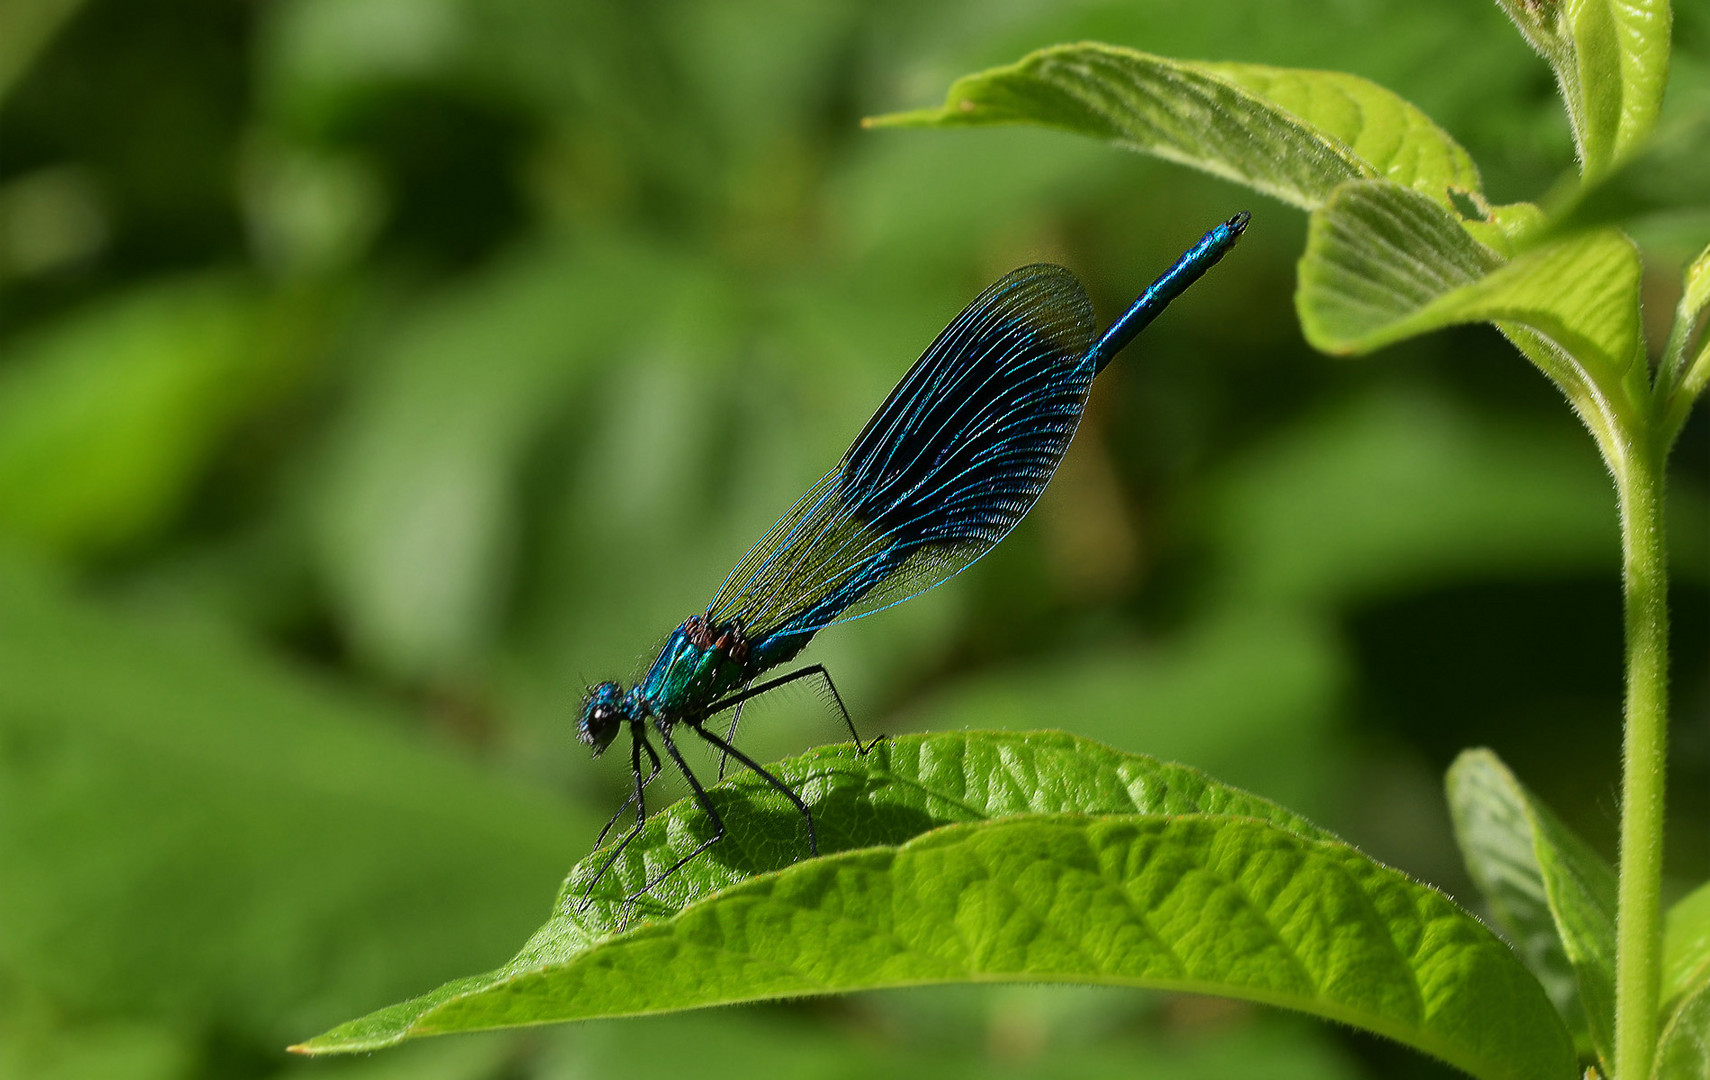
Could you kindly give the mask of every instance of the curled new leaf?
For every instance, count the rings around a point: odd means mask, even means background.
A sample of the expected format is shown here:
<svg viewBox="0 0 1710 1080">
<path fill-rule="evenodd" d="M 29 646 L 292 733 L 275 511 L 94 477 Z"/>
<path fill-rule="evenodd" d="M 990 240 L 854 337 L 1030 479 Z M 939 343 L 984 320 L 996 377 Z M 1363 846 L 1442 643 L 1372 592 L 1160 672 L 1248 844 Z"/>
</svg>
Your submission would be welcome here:
<svg viewBox="0 0 1710 1080">
<path fill-rule="evenodd" d="M 1623 422 L 1638 405 L 1644 374 L 1638 300 L 1641 265 L 1632 241 L 1614 230 L 1599 230 L 1544 244 L 1509 262 L 1478 243 L 1440 206 L 1409 190 L 1380 180 L 1346 184 L 1312 217 L 1306 251 L 1300 263 L 1297 307 L 1307 339 L 1318 348 L 1335 353 L 1363 353 L 1445 326 L 1493 321 L 1563 391 L 1610 455 L 1615 431 L 1632 426 Z"/>
<path fill-rule="evenodd" d="M 1710 381 L 1710 333 L 1706 333 L 1701 325 L 1710 306 L 1710 247 L 1706 247 L 1687 268 L 1683 277 L 1682 292 L 1663 362 L 1659 368 L 1656 390 L 1663 409 L 1661 428 L 1665 440 L 1670 441 L 1677 435 L 1691 408 Z"/>
<path fill-rule="evenodd" d="M 1552 66 L 1572 125 L 1584 173 L 1593 177 L 1637 149 L 1655 126 L 1667 78 L 1671 16 L 1668 0 L 1497 0 L 1526 39 Z"/>
</svg>

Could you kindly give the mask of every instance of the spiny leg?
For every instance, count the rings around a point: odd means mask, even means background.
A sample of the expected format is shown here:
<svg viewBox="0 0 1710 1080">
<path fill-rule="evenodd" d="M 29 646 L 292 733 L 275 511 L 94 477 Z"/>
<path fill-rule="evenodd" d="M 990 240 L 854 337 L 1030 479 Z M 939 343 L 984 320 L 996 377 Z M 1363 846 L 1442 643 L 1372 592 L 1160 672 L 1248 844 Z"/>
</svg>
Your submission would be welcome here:
<svg viewBox="0 0 1710 1080">
<path fill-rule="evenodd" d="M 726 831 L 724 823 L 705 789 L 689 767 L 676 747 L 667 727 L 661 726 L 657 728 L 667 753 L 688 782 L 697 801 L 713 823 L 713 834 L 662 872 L 649 880 L 638 890 L 626 899 L 626 903 L 631 904 L 724 837 Z M 742 760 L 747 760 L 740 755 L 736 755 Z"/>
<path fill-rule="evenodd" d="M 637 807 L 634 826 L 617 845 L 589 882 L 575 910 L 581 913 L 591 902 L 591 893 L 598 883 L 612 867 L 627 847 L 641 832 L 646 820 L 646 811 L 644 789 L 658 774 L 662 766 L 660 759 L 647 740 L 638 723 L 632 727 L 632 774 L 634 790 L 603 830 L 595 845 L 596 849 L 626 808 L 633 803 Z M 653 767 L 646 777 L 641 777 L 640 756 L 644 749 L 651 761 Z M 619 923 L 627 923 L 627 905 L 626 913 Z"/>
<path fill-rule="evenodd" d="M 742 711 L 747 701 L 738 701 L 734 707 L 731 721 L 725 736 L 725 742 L 734 742 L 735 736 Z M 718 781 L 723 781 L 726 776 L 729 754 L 722 751 L 719 756 L 719 765 L 717 775 Z"/>
<path fill-rule="evenodd" d="M 706 709 L 705 715 L 710 716 L 733 707 L 739 707 L 748 700 L 802 679 L 817 677 L 827 689 L 860 754 L 864 755 L 869 752 L 883 736 L 878 736 L 864 744 L 841 697 L 823 664 L 815 664 L 746 689 L 714 703 Z"/>
<path fill-rule="evenodd" d="M 643 742 L 637 743 L 632 740 L 632 776 L 639 776 L 639 753 L 638 746 L 646 751 L 652 762 L 651 772 L 642 780 L 636 790 L 631 792 L 598 834 L 594 846 L 595 850 L 601 845 L 617 822 L 630 807 L 636 804 L 639 790 L 650 784 L 658 775 L 661 769 L 661 761 L 649 743 Z"/>
<path fill-rule="evenodd" d="M 793 803 L 803 817 L 807 826 L 810 849 L 815 856 L 819 853 L 812 815 L 808 806 L 790 786 L 729 743 L 703 728 L 703 722 L 687 722 L 692 730 L 726 754 L 735 758 L 746 767 L 764 779 Z"/>
</svg>

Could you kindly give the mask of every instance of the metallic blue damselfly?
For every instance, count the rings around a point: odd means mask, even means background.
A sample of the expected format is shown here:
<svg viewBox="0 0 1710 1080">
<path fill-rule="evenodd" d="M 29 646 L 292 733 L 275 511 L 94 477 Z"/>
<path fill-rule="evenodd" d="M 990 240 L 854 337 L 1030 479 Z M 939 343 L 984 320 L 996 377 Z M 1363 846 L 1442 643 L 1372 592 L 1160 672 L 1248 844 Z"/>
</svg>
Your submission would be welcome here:
<svg viewBox="0 0 1710 1080">
<path fill-rule="evenodd" d="M 626 724 L 630 730 L 633 791 L 602 831 L 596 847 L 632 805 L 636 823 L 587 883 L 583 903 L 646 821 L 645 789 L 663 765 L 648 735 L 655 735 L 712 823 L 711 835 L 628 898 L 634 900 L 725 836 L 725 823 L 673 740 L 680 725 L 767 781 L 795 806 L 806 823 L 809 849 L 818 854 L 812 811 L 799 794 L 732 744 L 742 703 L 801 679 L 820 681 L 860 747 L 859 736 L 826 670 L 816 663 L 755 684 L 761 675 L 797 656 L 819 630 L 903 601 L 948 579 L 980 558 L 1019 522 L 1046 487 L 1077 429 L 1094 377 L 1170 303 L 1235 246 L 1250 218 L 1244 211 L 1212 229 L 1159 278 L 1095 341 L 1091 300 L 1071 271 L 1042 263 L 1013 270 L 983 292 L 940 334 L 880 406 L 839 463 L 794 504 L 731 572 L 709 607 L 676 628 L 643 678 L 629 687 L 605 681 L 587 691 L 576 734 L 598 756 Z M 723 736 L 708 729 L 708 721 L 729 710 L 733 721 Z"/>
</svg>

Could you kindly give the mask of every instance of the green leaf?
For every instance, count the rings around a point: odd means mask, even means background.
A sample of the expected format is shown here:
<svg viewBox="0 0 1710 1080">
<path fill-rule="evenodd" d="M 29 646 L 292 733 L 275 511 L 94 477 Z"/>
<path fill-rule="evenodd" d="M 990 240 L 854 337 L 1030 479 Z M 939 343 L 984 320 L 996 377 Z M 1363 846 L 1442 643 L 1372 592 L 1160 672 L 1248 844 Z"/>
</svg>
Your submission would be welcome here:
<svg viewBox="0 0 1710 1080">
<path fill-rule="evenodd" d="M 1214 780 L 1196 769 L 1122 751 L 1061 732 L 956 732 L 885 738 L 865 757 L 846 744 L 822 747 L 781 764 L 776 771 L 814 807 L 821 852 L 899 844 L 935 827 L 1020 813 L 1211 813 L 1250 816 L 1314 841 L 1335 837 L 1279 805 Z M 759 826 L 751 851 L 748 837 L 733 837 L 650 892 L 649 913 L 668 914 L 754 875 L 782 869 L 801 856 L 807 847 L 799 816 L 756 777 L 746 773 L 719 787 L 742 809 L 752 811 Z M 702 811 L 687 799 L 650 819 L 644 832 L 593 891 L 589 909 L 573 921 L 586 941 L 619 929 L 629 909 L 626 900 L 659 872 L 693 850 L 708 829 Z M 592 872 L 606 860 L 602 851 L 573 868 L 558 899 L 560 911 L 579 902 Z"/>
<path fill-rule="evenodd" d="M 1429 201 L 1405 189 L 1381 181 L 1347 184 L 1312 220 L 1307 249 L 1301 261 L 1300 314 L 1310 340 L 1324 351 L 1362 353 L 1445 326 L 1484 321 L 1519 323 L 1549 338 L 1604 379 L 1620 379 L 1634 365 L 1641 344 L 1637 292 L 1640 268 L 1637 252 L 1626 238 L 1610 229 L 1544 246 L 1508 263 L 1467 236 L 1458 223 Z"/>
<path fill-rule="evenodd" d="M 1308 341 L 1331 353 L 1364 353 L 1444 326 L 1491 321 L 1563 390 L 1605 448 L 1634 406 L 1630 376 L 1644 376 L 1638 299 L 1641 265 L 1632 242 L 1615 230 L 1600 230 L 1545 244 L 1509 262 L 1473 240 L 1453 217 L 1419 194 L 1381 180 L 1345 184 L 1310 220 L 1307 248 L 1300 262 L 1297 308 Z"/>
<path fill-rule="evenodd" d="M 1485 1077 L 1570 1077 L 1572 1044 L 1537 983 L 1507 948 L 1441 894 L 1373 861 L 1287 811 L 1186 769 L 1057 734 L 953 733 L 898 738 L 859 758 L 851 747 L 826 747 L 776 767 L 815 807 L 825 856 L 786 866 L 802 847 L 789 807 L 753 776 L 720 785 L 713 793 L 731 833 L 652 892 L 638 927 L 613 933 L 624 894 L 708 835 L 705 814 L 686 800 L 651 821 L 581 914 L 574 907 L 603 850 L 574 869 L 548 923 L 509 965 L 351 1022 L 296 1048 L 307 1053 L 363 1051 L 430 1034 L 875 988 L 967 981 L 1068 981 L 1192 990 L 1290 1007 L 1384 1034 Z"/>
<path fill-rule="evenodd" d="M 1663 958 L 1664 970 L 1663 975 L 1662 1000 L 1665 1011 L 1678 999 L 1689 993 L 1699 991 L 1710 985 L 1710 882 L 1707 882 L 1673 905 L 1666 916 Z"/>
<path fill-rule="evenodd" d="M 1685 273 L 1683 295 L 1681 302 L 1682 309 L 1687 312 L 1695 319 L 1710 307 L 1710 246 L 1707 246 L 1694 260 Z"/>
<path fill-rule="evenodd" d="M 1409 187 L 1447 206 L 1450 192 L 1482 198 L 1482 181 L 1471 155 L 1416 106 L 1382 86 L 1345 72 L 1283 68 L 1254 64 L 1216 62 L 1199 65 L 1346 144 L 1383 179 Z"/>
<path fill-rule="evenodd" d="M 1660 426 L 1665 438 L 1671 441 L 1684 423 L 1693 405 L 1710 381 L 1710 333 L 1704 333 L 1701 322 L 1710 306 L 1710 246 L 1707 246 L 1686 269 L 1683 279 L 1682 296 L 1677 306 L 1675 320 L 1658 374 L 1657 389 L 1665 413 Z M 1689 358 L 1695 337 L 1699 339 L 1697 352 Z"/>
<path fill-rule="evenodd" d="M 1654 1080 L 1700 1080 L 1710 1074 L 1710 986 L 1704 986 L 1682 1002 L 1669 1018 L 1659 1040 L 1655 1065 L 1652 1074 Z"/>
<path fill-rule="evenodd" d="M 1552 65 L 1567 109 L 1585 176 L 1595 176 L 1639 148 L 1656 124 L 1668 75 L 1671 12 L 1668 0 L 1497 0 L 1530 44 Z"/>
<path fill-rule="evenodd" d="M 1588 1034 L 1608 1072 L 1613 1034 L 1616 879 L 1614 870 L 1524 788 L 1494 753 L 1484 749 L 1463 752 L 1447 773 L 1446 784 L 1458 841 L 1474 880 L 1561 1011 L 1576 1029 Z"/>
<path fill-rule="evenodd" d="M 1346 184 L 1310 220 L 1307 246 L 1300 262 L 1296 306 L 1306 338 L 1316 347 L 1335 354 L 1365 353 L 1449 323 L 1431 323 L 1433 305 L 1484 278 L 1502 265 L 1502 258 L 1470 237 L 1455 219 L 1429 200 L 1383 181 Z"/>
<path fill-rule="evenodd" d="M 1089 43 L 1040 49 L 1016 63 L 967 76 L 952 84 L 943 107 L 872 118 L 873 126 L 952 127 L 1029 123 L 1060 128 L 1197 168 L 1246 185 L 1308 210 L 1320 205 L 1340 183 L 1353 179 L 1382 178 L 1413 188 L 1448 208 L 1451 190 L 1482 198 L 1479 175 L 1468 154 L 1417 108 L 1386 89 L 1352 75 L 1247 64 L 1178 61 L 1123 48 Z"/>
</svg>

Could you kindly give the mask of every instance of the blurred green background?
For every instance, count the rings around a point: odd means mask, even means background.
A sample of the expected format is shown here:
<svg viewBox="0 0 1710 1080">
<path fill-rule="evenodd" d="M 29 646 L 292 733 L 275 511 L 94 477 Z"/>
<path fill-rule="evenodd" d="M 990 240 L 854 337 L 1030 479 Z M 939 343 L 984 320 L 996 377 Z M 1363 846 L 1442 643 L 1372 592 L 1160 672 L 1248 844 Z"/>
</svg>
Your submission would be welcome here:
<svg viewBox="0 0 1710 1080">
<path fill-rule="evenodd" d="M 920 349 L 988 280 L 1039 258 L 1074 267 L 1106 320 L 1211 224 L 1244 207 L 1256 215 L 1245 243 L 1102 377 L 1077 442 L 1037 510 L 992 556 L 942 590 L 815 642 L 865 733 L 948 727 L 1057 727 L 1192 764 L 1310 814 L 1385 859 L 1477 905 L 1451 842 L 1438 778 L 1459 748 L 1490 745 L 1606 855 L 1615 838 L 1620 677 L 1618 551 L 1611 488 L 1593 447 L 1552 389 L 1485 327 L 1445 333 L 1358 362 L 1327 359 L 1302 344 L 1290 298 L 1304 215 L 1195 173 L 1044 131 L 862 132 L 861 115 L 937 103 L 953 77 L 1060 40 L 1098 39 L 1171 55 L 1353 70 L 1414 99 L 1475 154 L 1494 201 L 1536 198 L 1569 169 L 1572 144 L 1546 68 L 1484 0 L 1129 0 L 1123 3 L 440 0 L 4 0 L 0 24 L 0 1077 L 506 1078 L 718 1076 L 1405 1077 L 1447 1073 L 1379 1042 L 1255 1006 L 1130 992 L 1028 987 L 924 990 L 438 1041 L 351 1061 L 291 1061 L 280 1048 L 347 1018 L 504 961 L 547 912 L 557 883 L 622 794 L 624 755 L 592 763 L 570 733 L 584 683 L 631 674 L 801 490 L 825 470 Z M 1710 865 L 1710 434 L 1701 411 L 1674 459 L 1676 711 L 1669 867 L 1677 888 Z M 1643 221 L 1653 337 L 1675 299 L 1680 264 L 1710 236 L 1710 215 L 1675 212 Z M 1667 125 L 1710 113 L 1710 9 L 1680 4 Z M 806 692 L 748 713 L 745 745 L 766 759 L 838 737 L 839 726 Z"/>
</svg>

